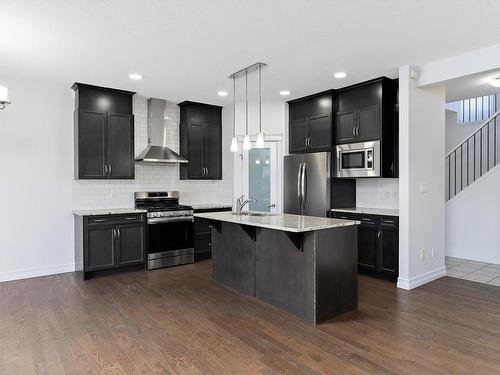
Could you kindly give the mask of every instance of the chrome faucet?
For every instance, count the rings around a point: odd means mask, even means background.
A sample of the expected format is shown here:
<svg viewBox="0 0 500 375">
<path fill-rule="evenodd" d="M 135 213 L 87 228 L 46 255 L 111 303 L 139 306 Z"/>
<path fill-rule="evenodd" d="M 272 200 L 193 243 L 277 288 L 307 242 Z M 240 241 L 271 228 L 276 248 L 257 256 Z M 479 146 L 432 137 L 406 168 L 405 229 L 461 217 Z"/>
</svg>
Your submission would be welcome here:
<svg viewBox="0 0 500 375">
<path fill-rule="evenodd" d="M 236 213 L 240 215 L 243 208 L 246 204 L 251 203 L 256 203 L 257 201 L 256 199 L 252 198 L 250 198 L 246 200 L 244 200 L 245 196 L 243 195 L 236 200 Z"/>
</svg>

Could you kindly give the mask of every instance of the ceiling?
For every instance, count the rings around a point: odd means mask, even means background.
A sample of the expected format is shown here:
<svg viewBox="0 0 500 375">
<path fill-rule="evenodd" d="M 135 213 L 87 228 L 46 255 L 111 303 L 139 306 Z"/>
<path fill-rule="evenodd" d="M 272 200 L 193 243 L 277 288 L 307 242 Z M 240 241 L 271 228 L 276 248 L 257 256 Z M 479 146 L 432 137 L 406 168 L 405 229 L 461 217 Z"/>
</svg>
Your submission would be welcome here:
<svg viewBox="0 0 500 375">
<path fill-rule="evenodd" d="M 500 87 L 495 87 L 489 84 L 490 79 L 500 75 L 500 69 L 499 69 L 466 76 L 451 80 L 450 80 L 445 83 L 446 87 L 446 101 L 449 102 L 482 96 L 493 94 L 500 93 Z"/>
<path fill-rule="evenodd" d="M 301 0 L 163 0 L 85 0 L 0 0 L 0 82 L 8 81 L 10 77 L 49 79 L 67 84 L 68 88 L 76 81 L 136 91 L 144 95 L 179 101 L 187 99 L 225 105 L 231 102 L 231 95 L 222 99 L 216 95 L 219 90 L 232 91 L 232 85 L 228 75 L 259 60 L 268 64 L 263 73 L 263 101 L 280 100 L 279 90 L 290 89 L 292 99 L 325 89 L 339 87 L 383 75 L 395 78 L 398 66 L 406 64 L 418 65 L 500 42 L 500 0 L 386 0 L 382 1 L 364 0 Z M 127 76 L 134 71 L 145 76 L 142 81 L 131 81 Z M 337 71 L 348 71 L 347 79 L 335 80 L 332 74 Z"/>
</svg>

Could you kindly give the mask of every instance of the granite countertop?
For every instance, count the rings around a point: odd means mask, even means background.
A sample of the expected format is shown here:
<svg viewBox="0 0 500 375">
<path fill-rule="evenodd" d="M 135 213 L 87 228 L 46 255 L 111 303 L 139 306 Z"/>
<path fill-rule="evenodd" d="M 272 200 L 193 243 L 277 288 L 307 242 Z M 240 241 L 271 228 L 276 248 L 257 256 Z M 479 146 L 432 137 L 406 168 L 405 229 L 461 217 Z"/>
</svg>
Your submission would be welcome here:
<svg viewBox="0 0 500 375">
<path fill-rule="evenodd" d="M 211 213 L 197 213 L 193 216 L 207 219 L 233 223 L 265 228 L 297 233 L 313 231 L 360 224 L 359 221 L 326 218 L 287 214 L 268 214 L 264 216 L 237 215 L 232 212 L 215 212 Z"/>
<path fill-rule="evenodd" d="M 193 205 L 190 206 L 192 206 L 194 210 L 198 210 L 215 209 L 223 209 L 232 208 L 232 205 L 230 204 L 197 204 Z"/>
<path fill-rule="evenodd" d="M 140 213 L 144 213 L 148 211 L 139 209 L 131 208 L 111 208 L 109 209 L 104 209 L 82 210 L 73 210 L 73 214 L 79 216 L 87 216 L 108 215 L 121 214 Z"/>
<path fill-rule="evenodd" d="M 399 210 L 397 209 L 388 209 L 376 208 L 360 207 L 356 207 L 354 208 L 343 208 L 333 209 L 330 211 L 341 212 L 355 213 L 364 214 L 380 215 L 385 216 L 394 216 L 398 217 L 399 215 Z"/>
</svg>

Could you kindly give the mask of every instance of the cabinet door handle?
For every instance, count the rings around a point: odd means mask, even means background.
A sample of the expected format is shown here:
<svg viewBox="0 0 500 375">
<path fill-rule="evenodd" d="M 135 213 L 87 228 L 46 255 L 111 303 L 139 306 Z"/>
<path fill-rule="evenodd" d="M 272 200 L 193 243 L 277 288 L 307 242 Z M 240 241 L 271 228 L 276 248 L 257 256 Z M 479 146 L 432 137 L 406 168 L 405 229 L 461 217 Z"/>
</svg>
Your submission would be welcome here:
<svg viewBox="0 0 500 375">
<path fill-rule="evenodd" d="M 104 171 L 104 175 L 107 176 L 108 171 L 107 164 L 105 164 L 103 165 Z"/>
<path fill-rule="evenodd" d="M 207 166 L 206 168 L 206 174 L 207 178 L 209 174 L 209 170 Z"/>
<path fill-rule="evenodd" d="M 352 134 L 354 138 L 356 136 L 355 132 L 356 134 L 356 127 L 355 125 L 352 129 Z"/>
<path fill-rule="evenodd" d="M 117 232 L 119 240 L 121 237 L 121 231 L 118 227 Z"/>
<path fill-rule="evenodd" d="M 381 235 L 381 231 L 379 229 L 377 236 L 379 239 Z"/>
<path fill-rule="evenodd" d="M 307 139 L 308 139 L 306 136 L 305 141 L 305 145 L 307 148 Z"/>
<path fill-rule="evenodd" d="M 311 147 L 311 139 L 309 136 L 308 141 L 308 146 Z"/>
<path fill-rule="evenodd" d="M 112 166 L 110 165 L 108 165 L 109 169 L 109 175 L 111 175 L 112 171 Z"/>
<path fill-rule="evenodd" d="M 394 174 L 394 162 L 391 163 L 391 168 L 390 169 L 392 174 Z"/>
</svg>

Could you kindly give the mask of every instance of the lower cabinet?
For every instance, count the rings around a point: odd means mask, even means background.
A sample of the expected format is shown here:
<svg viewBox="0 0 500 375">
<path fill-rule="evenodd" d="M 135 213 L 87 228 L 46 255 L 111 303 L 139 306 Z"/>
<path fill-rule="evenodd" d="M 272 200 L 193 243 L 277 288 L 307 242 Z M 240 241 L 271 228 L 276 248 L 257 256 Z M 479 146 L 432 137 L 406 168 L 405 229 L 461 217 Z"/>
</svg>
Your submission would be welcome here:
<svg viewBox="0 0 500 375">
<path fill-rule="evenodd" d="M 345 219 L 362 221 L 358 228 L 358 268 L 359 272 L 373 276 L 396 281 L 398 276 L 399 246 L 398 218 L 390 216 L 369 215 L 341 212 L 331 212 L 331 217 Z"/>
<path fill-rule="evenodd" d="M 195 237 L 194 242 L 194 255 L 195 261 L 198 261 L 211 258 L 212 250 L 212 238 L 211 225 L 209 220 L 200 218 L 195 218 L 194 225 L 194 233 Z M 228 208 L 210 209 L 195 209 L 193 213 L 212 212 L 230 211 L 233 209 L 229 207 Z"/>
<path fill-rule="evenodd" d="M 130 266 L 140 268 L 145 266 L 146 232 L 146 217 L 142 214 L 124 215 L 80 216 L 75 216 L 75 256 L 76 270 L 82 273 L 84 280 L 98 271 L 124 268 Z"/>
</svg>

